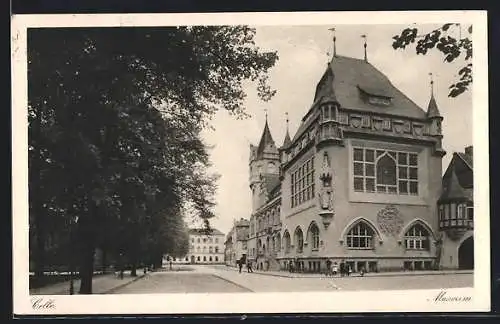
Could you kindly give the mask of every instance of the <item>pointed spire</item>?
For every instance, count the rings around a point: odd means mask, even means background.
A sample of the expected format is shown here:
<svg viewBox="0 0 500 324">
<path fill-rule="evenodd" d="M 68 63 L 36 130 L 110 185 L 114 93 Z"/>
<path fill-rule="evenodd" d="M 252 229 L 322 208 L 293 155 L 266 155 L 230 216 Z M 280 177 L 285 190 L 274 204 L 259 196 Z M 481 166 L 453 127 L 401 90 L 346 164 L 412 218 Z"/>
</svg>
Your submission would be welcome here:
<svg viewBox="0 0 500 324">
<path fill-rule="evenodd" d="M 430 80 L 431 95 L 430 100 L 428 106 L 427 113 L 427 117 L 430 118 L 441 117 L 436 101 L 434 95 L 434 83 L 433 74 L 429 72 Z"/>
<path fill-rule="evenodd" d="M 333 35 L 333 57 L 336 57 L 337 56 L 336 49 L 336 35 L 335 33 L 336 29 L 334 28 L 330 28 L 329 31 L 331 31 Z"/>
<path fill-rule="evenodd" d="M 282 147 L 285 148 L 287 148 L 291 143 L 291 139 L 289 133 L 289 125 L 288 112 L 286 112 L 286 132 L 284 142 Z"/>
<path fill-rule="evenodd" d="M 261 158 L 263 154 L 265 149 L 270 145 L 274 147 L 275 147 L 275 143 L 273 139 L 268 125 L 267 116 L 267 111 L 266 113 L 266 119 L 264 129 L 258 146 L 256 154 L 257 154 L 257 158 Z"/>
<path fill-rule="evenodd" d="M 364 38 L 364 59 L 367 63 L 367 36 L 364 34 L 360 36 L 363 38 Z"/>
</svg>

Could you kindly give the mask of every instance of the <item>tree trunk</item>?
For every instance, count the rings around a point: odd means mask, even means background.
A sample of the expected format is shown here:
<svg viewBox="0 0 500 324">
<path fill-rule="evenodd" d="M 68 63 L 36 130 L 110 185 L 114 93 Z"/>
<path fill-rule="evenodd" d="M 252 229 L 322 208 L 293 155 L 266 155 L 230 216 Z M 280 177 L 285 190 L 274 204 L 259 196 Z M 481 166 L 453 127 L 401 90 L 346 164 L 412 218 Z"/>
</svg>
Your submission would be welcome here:
<svg viewBox="0 0 500 324">
<path fill-rule="evenodd" d="M 39 106 L 36 112 L 35 111 L 36 117 L 33 122 L 31 135 L 35 148 L 31 165 L 30 172 L 31 181 L 29 181 L 30 187 L 30 201 L 32 208 L 30 211 L 32 213 L 34 224 L 36 241 L 35 248 L 34 259 L 35 263 L 34 267 L 35 277 L 40 280 L 44 276 L 45 258 L 45 225 L 44 216 L 40 194 L 40 178 L 42 162 L 41 159 L 41 149 L 40 145 L 41 130 L 42 110 Z"/>
<path fill-rule="evenodd" d="M 137 253 L 136 251 L 132 251 L 131 260 L 131 275 L 132 277 L 136 277 L 137 275 Z"/>
<path fill-rule="evenodd" d="M 94 261 L 94 257 L 95 249 L 93 245 L 92 238 L 88 237 L 84 237 L 81 239 L 85 242 L 82 242 L 81 260 L 80 275 L 81 281 L 80 290 L 80 294 L 92 294 L 92 284 Z"/>
<path fill-rule="evenodd" d="M 102 270 L 104 274 L 107 273 L 107 253 L 105 247 L 103 247 L 102 250 Z"/>
</svg>

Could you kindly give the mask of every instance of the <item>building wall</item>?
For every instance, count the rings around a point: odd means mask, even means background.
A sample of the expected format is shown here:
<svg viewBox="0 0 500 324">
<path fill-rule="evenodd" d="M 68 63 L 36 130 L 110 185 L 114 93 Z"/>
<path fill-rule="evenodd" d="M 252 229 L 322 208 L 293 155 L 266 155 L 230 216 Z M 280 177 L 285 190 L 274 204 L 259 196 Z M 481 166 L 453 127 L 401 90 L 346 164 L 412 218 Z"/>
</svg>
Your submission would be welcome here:
<svg viewBox="0 0 500 324">
<path fill-rule="evenodd" d="M 281 236 L 283 239 L 285 230 L 289 231 L 293 246 L 295 229 L 299 226 L 303 232 L 305 245 L 303 253 L 297 254 L 294 247 L 290 253 L 284 253 L 284 241 L 279 256 L 282 261 L 295 257 L 322 260 L 328 257 L 339 261 L 362 260 L 378 262 L 378 269 L 402 269 L 404 261 L 429 261 L 435 258 L 436 249 L 434 243 L 438 227 L 436 202 L 441 192 L 441 157 L 432 155 L 433 147 L 377 141 L 347 139 L 344 146 L 328 146 L 315 153 L 314 147 L 305 153 L 285 174 L 282 184 L 282 224 Z M 418 152 L 418 196 L 408 196 L 387 194 L 354 193 L 353 182 L 352 145 L 376 148 Z M 315 155 L 315 197 L 295 208 L 291 208 L 290 195 L 290 173 L 313 155 Z M 322 159 L 324 151 L 328 153 L 331 163 L 333 193 L 334 219 L 326 229 L 319 214 L 320 209 L 317 197 L 322 185 L 319 179 L 322 163 Z M 375 240 L 373 250 L 363 250 L 347 249 L 344 238 L 350 228 L 358 219 L 363 219 L 371 224 L 378 236 Z M 403 237 L 405 232 L 415 221 L 420 221 L 431 233 L 430 251 L 406 250 Z M 392 233 L 383 231 L 377 219 L 378 213 L 388 206 L 394 206 L 399 213 L 400 223 Z M 308 229 L 312 221 L 319 227 L 320 245 L 318 251 L 312 251 Z"/>
<path fill-rule="evenodd" d="M 468 230 L 463 233 L 458 237 L 454 237 L 445 232 L 444 231 L 442 239 L 443 243 L 441 261 L 440 265 L 442 269 L 459 269 L 459 250 L 462 244 L 469 238 L 473 237 L 473 230 Z"/>
<path fill-rule="evenodd" d="M 194 263 L 217 263 L 224 264 L 224 235 L 204 235 L 190 234 L 190 246 L 189 253 L 183 259 L 187 258 L 191 264 L 194 256 Z M 212 250 L 209 250 L 211 246 Z"/>
</svg>

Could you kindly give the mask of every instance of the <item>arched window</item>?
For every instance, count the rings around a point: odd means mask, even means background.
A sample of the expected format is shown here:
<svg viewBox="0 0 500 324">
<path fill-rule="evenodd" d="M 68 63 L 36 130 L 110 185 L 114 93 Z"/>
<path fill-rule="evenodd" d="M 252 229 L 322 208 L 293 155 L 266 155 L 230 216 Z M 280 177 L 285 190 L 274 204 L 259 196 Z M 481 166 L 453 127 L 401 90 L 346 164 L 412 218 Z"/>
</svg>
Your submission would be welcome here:
<svg viewBox="0 0 500 324">
<path fill-rule="evenodd" d="M 377 192 L 381 192 L 396 193 L 397 189 L 396 161 L 392 157 L 386 154 L 378 159 L 376 166 L 376 174 Z"/>
<path fill-rule="evenodd" d="M 197 261 L 200 261 L 200 256 L 197 256 Z"/>
<path fill-rule="evenodd" d="M 277 251 L 281 251 L 281 237 L 279 233 L 278 233 L 276 237 L 276 245 L 277 245 L 276 249 Z"/>
<path fill-rule="evenodd" d="M 212 262 L 212 256 L 209 257 L 209 262 Z"/>
<path fill-rule="evenodd" d="M 206 246 L 203 246 L 203 253 L 206 253 Z"/>
<path fill-rule="evenodd" d="M 215 256 L 215 261 L 218 262 L 219 260 L 218 261 L 218 256 Z"/>
<path fill-rule="evenodd" d="M 196 252 L 200 252 L 200 246 L 197 246 L 196 250 L 198 251 Z"/>
<path fill-rule="evenodd" d="M 212 253 L 213 251 L 213 249 L 211 245 L 209 248 L 209 253 Z"/>
<path fill-rule="evenodd" d="M 291 243 L 291 239 L 290 235 L 288 231 L 285 231 L 284 235 L 283 236 L 283 242 L 285 253 L 289 253 L 290 251 Z"/>
<path fill-rule="evenodd" d="M 203 261 L 206 262 L 206 256 L 203 256 Z"/>
<path fill-rule="evenodd" d="M 215 253 L 219 253 L 219 248 L 217 245 L 215 248 Z"/>
<path fill-rule="evenodd" d="M 297 253 L 302 253 L 303 249 L 303 242 L 304 244 L 303 237 L 303 233 L 299 226 L 295 231 L 294 236 L 294 237 L 296 248 Z"/>
<path fill-rule="evenodd" d="M 185 261 L 189 261 L 189 258 L 187 257 L 185 257 Z"/>
<path fill-rule="evenodd" d="M 353 226 L 350 230 L 347 235 L 346 240 L 347 238 L 347 245 L 349 248 L 364 249 L 369 249 L 373 247 L 373 241 L 374 231 L 369 225 L 364 222 L 360 222 Z"/>
<path fill-rule="evenodd" d="M 312 223 L 310 226 L 309 231 L 309 235 L 311 243 L 311 247 L 314 251 L 315 250 L 319 249 L 319 229 L 315 223 Z"/>
<path fill-rule="evenodd" d="M 410 228 L 405 234 L 404 241 L 405 239 L 405 245 L 406 249 L 417 250 L 429 250 L 429 232 L 422 225 L 417 223 Z"/>
</svg>

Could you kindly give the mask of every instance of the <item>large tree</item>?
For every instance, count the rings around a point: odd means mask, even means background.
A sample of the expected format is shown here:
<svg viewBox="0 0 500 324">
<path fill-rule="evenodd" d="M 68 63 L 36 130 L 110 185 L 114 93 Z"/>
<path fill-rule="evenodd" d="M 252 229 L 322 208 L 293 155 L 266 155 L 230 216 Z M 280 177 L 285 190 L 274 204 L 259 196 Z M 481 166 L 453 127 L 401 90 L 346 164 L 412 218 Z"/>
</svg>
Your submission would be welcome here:
<svg viewBox="0 0 500 324">
<path fill-rule="evenodd" d="M 445 62 L 451 63 L 457 60 L 463 60 L 463 66 L 458 70 L 459 79 L 454 83 L 449 86 L 449 97 L 456 97 L 469 90 L 473 80 L 472 73 L 472 57 L 473 53 L 471 36 L 472 32 L 472 25 L 468 25 L 464 26 L 457 23 L 447 23 L 427 33 L 421 34 L 418 28 L 414 27 L 409 27 L 402 30 L 400 34 L 394 36 L 392 45 L 394 49 L 404 49 L 408 46 L 415 45 L 416 54 L 426 55 L 428 51 L 434 49 L 442 53 Z"/>
<path fill-rule="evenodd" d="M 80 275 L 82 280 L 80 293 L 91 293 L 94 251 L 99 247 L 127 257 L 134 267 L 140 261 L 141 250 L 148 246 L 159 254 L 170 248 L 180 250 L 172 242 L 182 242 L 182 232 L 178 230 L 184 204 L 189 203 L 203 220 L 213 217 L 215 181 L 206 171 L 210 161 L 200 133 L 218 109 L 226 109 L 237 117 L 245 117 L 243 80 L 255 81 L 261 98 L 268 101 L 274 93 L 267 84 L 267 73 L 277 60 L 276 52 L 261 52 L 254 42 L 255 30 L 245 26 L 199 26 L 195 27 L 113 28 L 64 28 L 32 29 L 28 30 L 28 77 L 30 173 L 30 230 L 33 234 L 31 244 L 37 276 L 43 275 L 48 226 L 60 218 L 58 224 L 67 230 L 77 252 Z"/>
</svg>

